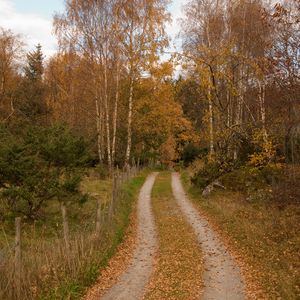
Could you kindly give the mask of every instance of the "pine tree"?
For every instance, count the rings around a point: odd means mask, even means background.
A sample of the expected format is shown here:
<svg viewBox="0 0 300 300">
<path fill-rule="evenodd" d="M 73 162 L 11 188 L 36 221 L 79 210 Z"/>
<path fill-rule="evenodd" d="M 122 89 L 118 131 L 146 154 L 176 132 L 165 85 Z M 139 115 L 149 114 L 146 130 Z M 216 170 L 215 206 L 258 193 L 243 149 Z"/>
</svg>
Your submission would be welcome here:
<svg viewBox="0 0 300 300">
<path fill-rule="evenodd" d="M 36 45 L 36 50 L 27 54 L 27 65 L 24 70 L 25 70 L 25 76 L 28 80 L 37 81 L 42 81 L 42 77 L 44 70 L 43 64 L 44 56 L 43 58 L 42 48 L 40 44 Z"/>
<path fill-rule="evenodd" d="M 27 54 L 27 64 L 24 69 L 24 76 L 21 83 L 18 95 L 19 101 L 19 109 L 26 120 L 33 124 L 44 124 L 47 111 L 47 107 L 45 97 L 45 85 L 43 81 L 43 77 L 44 69 L 43 63 L 44 57 L 43 58 L 42 48 L 40 44 L 36 45 L 36 50 Z"/>
</svg>

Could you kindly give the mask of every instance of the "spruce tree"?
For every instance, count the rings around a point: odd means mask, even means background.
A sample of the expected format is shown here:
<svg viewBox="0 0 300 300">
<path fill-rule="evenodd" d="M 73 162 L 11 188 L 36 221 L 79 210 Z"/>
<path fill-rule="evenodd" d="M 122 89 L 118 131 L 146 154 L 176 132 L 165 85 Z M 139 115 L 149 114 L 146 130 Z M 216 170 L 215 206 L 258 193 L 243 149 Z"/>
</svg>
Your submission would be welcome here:
<svg viewBox="0 0 300 300">
<path fill-rule="evenodd" d="M 36 50 L 27 54 L 27 65 L 25 68 L 25 76 L 28 80 L 33 81 L 42 81 L 42 76 L 44 72 L 43 61 L 44 59 L 42 51 L 42 48 L 40 44 L 36 45 Z"/>
<path fill-rule="evenodd" d="M 18 108 L 21 113 L 21 116 L 32 124 L 40 125 L 44 125 L 46 121 L 47 108 L 45 96 L 45 85 L 43 79 L 44 68 L 43 64 L 44 58 L 41 45 L 38 44 L 35 50 L 27 54 L 27 63 L 24 69 L 24 75 L 22 81 L 20 85 L 18 96 Z"/>
</svg>

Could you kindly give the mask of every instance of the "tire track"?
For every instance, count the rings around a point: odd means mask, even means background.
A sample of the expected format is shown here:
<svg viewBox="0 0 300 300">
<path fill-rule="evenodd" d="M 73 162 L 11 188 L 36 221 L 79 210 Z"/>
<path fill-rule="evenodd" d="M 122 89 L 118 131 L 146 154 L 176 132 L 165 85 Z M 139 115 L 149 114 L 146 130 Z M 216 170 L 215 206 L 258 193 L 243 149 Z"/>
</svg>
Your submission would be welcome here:
<svg viewBox="0 0 300 300">
<path fill-rule="evenodd" d="M 205 270 L 203 275 L 204 289 L 201 299 L 208 300 L 240 300 L 245 299 L 244 285 L 241 277 L 239 268 L 223 244 L 218 238 L 215 233 L 210 227 L 209 223 L 203 218 L 199 214 L 187 197 L 182 186 L 179 175 L 178 173 L 172 173 L 172 187 L 174 196 L 182 210 L 187 220 L 192 226 L 197 236 L 198 240 L 201 245 L 203 253 L 204 265 Z"/>
<path fill-rule="evenodd" d="M 153 269 L 154 261 L 154 257 L 158 247 L 151 205 L 151 191 L 157 175 L 157 173 L 149 175 L 140 192 L 137 209 L 138 220 L 137 245 L 130 265 L 126 272 L 122 275 L 117 283 L 105 293 L 101 300 L 138 300 L 142 298 L 145 288 L 147 285 Z"/>
</svg>

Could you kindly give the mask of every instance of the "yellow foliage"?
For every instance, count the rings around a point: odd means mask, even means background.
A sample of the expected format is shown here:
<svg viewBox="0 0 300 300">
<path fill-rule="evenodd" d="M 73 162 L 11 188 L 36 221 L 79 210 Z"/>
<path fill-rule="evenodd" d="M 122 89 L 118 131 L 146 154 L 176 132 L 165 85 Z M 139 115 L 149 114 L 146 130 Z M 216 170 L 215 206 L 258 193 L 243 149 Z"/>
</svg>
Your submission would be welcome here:
<svg viewBox="0 0 300 300">
<path fill-rule="evenodd" d="M 167 140 L 161 145 L 160 150 L 160 158 L 162 163 L 170 165 L 172 161 L 176 161 L 174 160 L 178 159 L 178 152 L 176 152 L 176 142 L 173 136 L 169 136 Z"/>
<path fill-rule="evenodd" d="M 134 115 L 135 135 L 137 138 L 137 144 L 142 143 L 144 146 L 143 151 L 154 151 L 160 154 L 162 162 L 168 164 L 179 158 L 179 156 L 185 144 L 189 142 L 193 142 L 197 141 L 197 136 L 194 131 L 191 122 L 184 117 L 181 105 L 174 100 L 174 92 L 172 84 L 168 79 L 172 73 L 172 66 L 168 63 L 164 63 L 155 69 L 150 70 L 153 76 L 150 78 L 144 78 L 140 83 L 138 92 L 136 94 L 136 103 Z"/>
<path fill-rule="evenodd" d="M 255 153 L 249 156 L 249 165 L 255 167 L 259 167 L 264 166 L 268 164 L 273 161 L 276 154 L 275 146 L 274 145 L 271 139 L 268 139 L 265 130 L 261 130 L 256 132 L 253 137 L 254 138 L 253 143 L 261 147 L 261 151 Z"/>
</svg>

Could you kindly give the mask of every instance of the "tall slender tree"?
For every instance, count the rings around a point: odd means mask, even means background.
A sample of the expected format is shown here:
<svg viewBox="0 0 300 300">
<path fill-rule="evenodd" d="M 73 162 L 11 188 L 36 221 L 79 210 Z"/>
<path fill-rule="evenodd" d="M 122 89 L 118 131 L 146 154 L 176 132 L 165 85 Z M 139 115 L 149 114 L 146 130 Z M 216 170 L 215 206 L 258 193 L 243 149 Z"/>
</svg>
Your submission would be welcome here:
<svg viewBox="0 0 300 300">
<path fill-rule="evenodd" d="M 13 34 L 11 31 L 4 29 L 0 27 L 0 122 L 6 122 L 10 120 L 15 114 L 16 109 L 15 106 L 15 97 L 14 92 L 18 84 L 19 80 L 18 72 L 19 65 L 18 61 L 21 56 L 22 52 L 23 43 L 18 35 Z"/>
<path fill-rule="evenodd" d="M 123 68 L 126 79 L 129 83 L 128 98 L 127 143 L 125 159 L 125 164 L 129 165 L 132 143 L 132 125 L 134 85 L 143 72 L 158 59 L 158 51 L 167 45 L 167 38 L 164 30 L 165 24 L 169 17 L 166 8 L 168 2 L 164 0 L 156 0 L 146 1 L 138 0 L 130 1 L 126 0 L 102 1 L 90 0 L 82 1 L 67 0 L 66 5 L 66 13 L 55 17 L 54 26 L 60 42 L 61 50 L 73 49 L 78 55 L 83 56 L 88 60 L 91 67 L 91 75 L 90 80 L 93 82 L 96 112 L 96 119 L 98 135 L 98 146 L 99 160 L 102 161 L 104 146 L 105 146 L 108 166 L 111 171 L 114 161 L 116 144 L 118 104 L 120 95 L 119 91 L 120 73 Z M 105 137 L 106 145 L 102 144 Z M 111 97 L 115 94 L 114 99 Z"/>
</svg>

